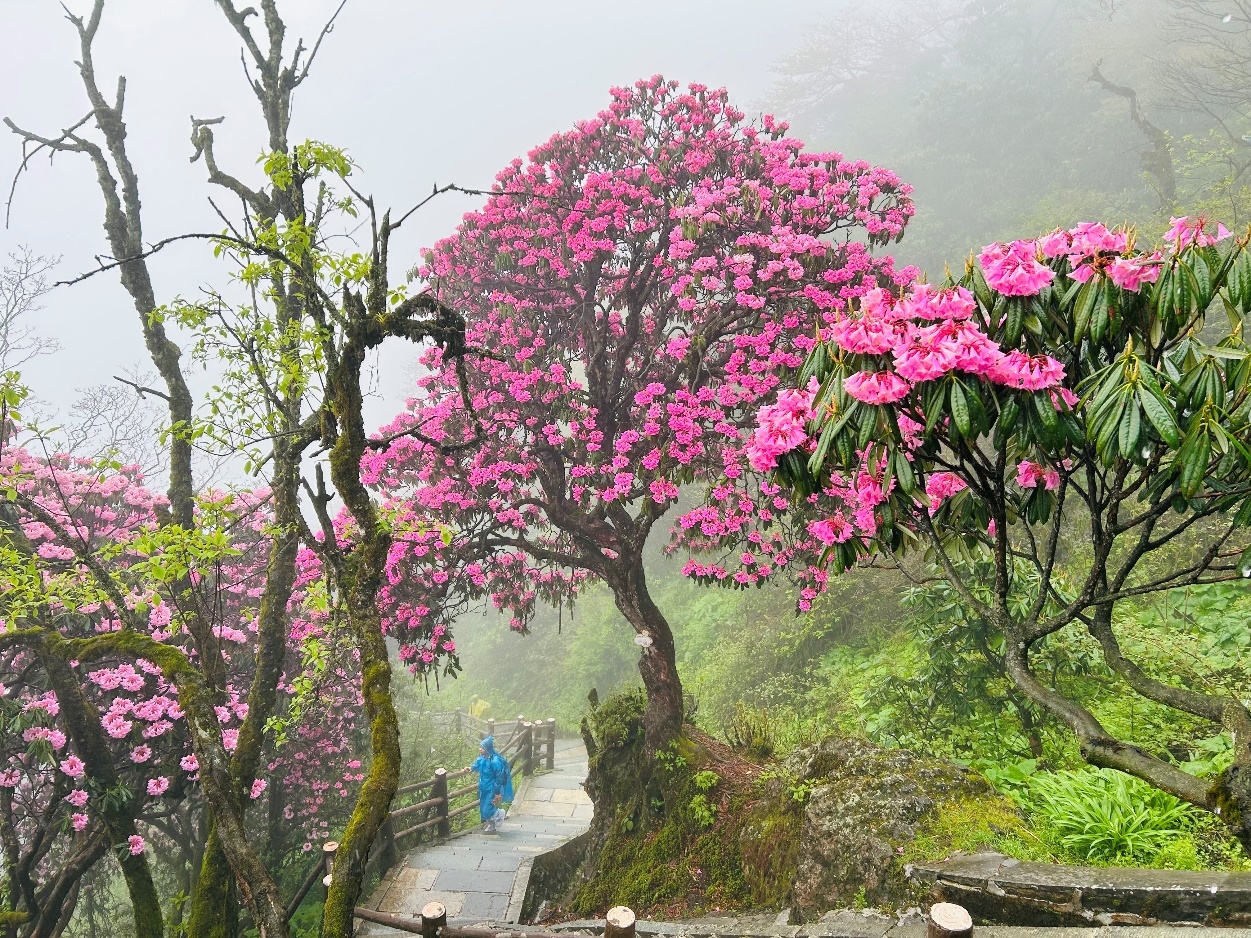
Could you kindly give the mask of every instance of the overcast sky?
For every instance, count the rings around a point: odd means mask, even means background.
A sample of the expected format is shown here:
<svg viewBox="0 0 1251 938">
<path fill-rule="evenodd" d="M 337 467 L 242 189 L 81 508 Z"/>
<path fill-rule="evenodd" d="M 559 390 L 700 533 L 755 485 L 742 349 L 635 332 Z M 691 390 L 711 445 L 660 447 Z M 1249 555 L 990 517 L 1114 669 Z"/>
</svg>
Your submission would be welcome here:
<svg viewBox="0 0 1251 938">
<path fill-rule="evenodd" d="M 727 87 L 749 114 L 762 106 L 772 79 L 769 66 L 793 48 L 834 0 L 633 0 L 629 3 L 594 0 L 349 0 L 297 100 L 292 139 L 316 138 L 347 147 L 362 169 L 359 184 L 385 205 L 406 209 L 438 182 L 485 187 L 499 168 L 560 129 L 605 107 L 609 87 L 654 74 Z M 99 83 L 110 96 L 118 73 L 128 77 L 126 105 L 130 151 L 139 172 L 147 241 L 187 231 L 217 231 L 221 226 L 206 203 L 203 163 L 190 164 L 189 118 L 228 117 L 217 133 L 219 164 L 240 174 L 254 173 L 262 127 L 239 62 L 239 42 L 211 0 L 108 0 L 95 54 Z M 77 36 L 55 0 L 0 0 L 0 116 L 49 135 L 79 119 L 87 109 L 75 67 Z M 137 317 L 115 276 L 105 274 L 83 285 L 56 290 L 46 299 L 39 326 L 62 343 L 64 350 L 26 369 L 37 394 L 63 408 L 75 398 L 74 389 L 100 382 L 143 360 Z M 59 273 L 69 275 L 93 266 L 92 256 L 105 250 L 99 194 L 87 161 L 65 154 L 52 166 L 42 159 L 20 180 L 8 228 L 0 233 L 0 254 L 22 245 L 63 258 Z M 190 243 L 165 250 L 153 260 L 159 300 L 193 295 L 200 284 L 225 280 L 203 244 Z M 417 260 L 419 248 L 450 232 L 472 202 L 465 196 L 447 195 L 426 208 L 393 250 L 398 272 Z M 369 408 L 379 422 L 403 405 L 412 354 L 387 352 L 381 367 L 380 399 Z M 288 0 L 282 4 L 290 36 L 314 37 L 339 0 Z M 6 189 L 20 159 L 18 140 L 0 126 L 0 172 Z M 65 0 L 74 12 L 87 13 L 88 0 Z"/>
</svg>

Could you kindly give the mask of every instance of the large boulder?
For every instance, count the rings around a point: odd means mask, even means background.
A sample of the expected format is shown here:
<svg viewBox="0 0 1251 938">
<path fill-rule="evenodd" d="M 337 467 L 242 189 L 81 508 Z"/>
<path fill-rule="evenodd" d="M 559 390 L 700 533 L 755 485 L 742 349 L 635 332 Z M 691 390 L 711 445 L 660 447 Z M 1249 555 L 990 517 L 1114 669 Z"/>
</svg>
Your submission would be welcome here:
<svg viewBox="0 0 1251 938">
<path fill-rule="evenodd" d="M 1000 800 L 982 777 L 950 762 L 921 756 L 906 750 L 881 748 L 860 738 L 828 738 L 813 746 L 796 751 L 785 762 L 782 774 L 794 791 L 808 791 L 801 829 L 793 895 L 796 910 L 806 918 L 827 909 L 857 905 L 897 906 L 909 899 L 910 888 L 898 859 L 926 819 L 935 815 L 944 804 L 982 798 Z"/>
</svg>

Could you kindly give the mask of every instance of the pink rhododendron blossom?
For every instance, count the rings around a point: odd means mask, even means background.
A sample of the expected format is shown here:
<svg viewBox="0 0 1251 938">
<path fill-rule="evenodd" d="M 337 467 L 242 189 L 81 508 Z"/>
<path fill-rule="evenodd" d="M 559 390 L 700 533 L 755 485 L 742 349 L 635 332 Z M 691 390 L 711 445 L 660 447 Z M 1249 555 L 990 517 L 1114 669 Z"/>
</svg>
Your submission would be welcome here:
<svg viewBox="0 0 1251 938">
<path fill-rule="evenodd" d="M 955 473 L 949 472 L 936 472 L 927 477 L 925 489 L 926 493 L 931 499 L 930 511 L 931 515 L 936 512 L 944 501 L 967 488 L 967 483 Z"/>
<path fill-rule="evenodd" d="M 82 777 L 85 771 L 85 764 L 76 756 L 72 755 L 60 762 L 60 768 L 68 777 L 76 779 Z"/>
<path fill-rule="evenodd" d="M 1203 216 L 1193 218 L 1183 216 L 1170 218 L 1170 229 L 1164 236 L 1164 240 L 1173 245 L 1174 253 L 1179 253 L 1189 247 L 1208 247 L 1230 236 L 1230 233 L 1223 224 L 1218 223 L 1216 233 L 1207 231 L 1210 221 Z"/>
<path fill-rule="evenodd" d="M 1017 483 L 1024 488 L 1033 488 L 1042 483 L 1047 491 L 1058 489 L 1060 479 L 1058 471 L 1053 468 L 1026 460 L 1022 460 L 1017 466 Z"/>
<path fill-rule="evenodd" d="M 987 283 L 992 289 L 1006 296 L 1035 296 L 1051 283 L 1054 278 L 1054 270 L 1038 261 L 1039 248 L 1035 241 L 1015 241 L 1008 245 L 995 243 L 984 247 L 978 259 Z"/>
<path fill-rule="evenodd" d="M 1105 269 L 1107 275 L 1118 287 L 1136 293 L 1144 283 L 1153 283 L 1159 278 L 1162 256 L 1157 252 L 1151 256 L 1144 258 L 1118 258 L 1111 262 Z"/>
<path fill-rule="evenodd" d="M 164 776 L 159 776 L 149 780 L 147 784 L 147 792 L 150 796 L 157 797 L 161 796 L 169 789 L 170 782 L 168 778 Z"/>
<path fill-rule="evenodd" d="M 891 372 L 857 372 L 844 380 L 844 389 L 849 396 L 868 404 L 889 404 L 900 400 L 909 393 L 910 387 L 907 382 Z"/>
<path fill-rule="evenodd" d="M 250 796 L 253 800 L 260 798 L 266 788 L 267 784 L 265 780 L 257 778 L 259 779 L 254 780 L 251 787 Z"/>
<path fill-rule="evenodd" d="M 128 837 L 129 854 L 134 855 L 138 855 L 142 853 L 146 846 L 144 838 L 138 835 L 132 835 Z"/>
<path fill-rule="evenodd" d="M 808 532 L 821 543 L 828 546 L 837 543 L 843 543 L 855 534 L 854 526 L 839 512 L 830 518 L 810 522 L 808 526 Z"/>
<path fill-rule="evenodd" d="M 193 754 L 189 754 L 180 760 L 180 767 L 185 771 L 189 773 L 198 771 L 199 766 L 197 757 Z"/>
<path fill-rule="evenodd" d="M 131 761 L 135 763 L 143 763 L 148 761 L 152 755 L 152 751 L 150 747 L 146 745 L 141 745 L 132 749 L 130 756 Z"/>
<path fill-rule="evenodd" d="M 1064 365 L 1047 355 L 1032 356 L 1020 351 L 1009 352 L 1000 364 L 996 376 L 999 382 L 1018 389 L 1035 391 L 1058 386 L 1065 376 Z"/>
<path fill-rule="evenodd" d="M 80 808 L 86 805 L 89 799 L 88 793 L 85 789 L 76 788 L 65 796 L 65 800 L 72 805 Z"/>
<path fill-rule="evenodd" d="M 77 831 L 81 831 L 85 829 L 89 820 L 88 815 L 81 813 L 75 813 L 71 815 L 71 825 L 73 830 Z"/>
</svg>

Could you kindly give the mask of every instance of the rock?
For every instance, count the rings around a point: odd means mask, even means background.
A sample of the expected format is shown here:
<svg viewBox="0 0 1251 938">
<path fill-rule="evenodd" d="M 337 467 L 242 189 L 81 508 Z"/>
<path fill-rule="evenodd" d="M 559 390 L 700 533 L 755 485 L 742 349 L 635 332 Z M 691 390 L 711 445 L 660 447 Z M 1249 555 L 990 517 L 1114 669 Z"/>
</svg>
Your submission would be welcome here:
<svg viewBox="0 0 1251 938">
<path fill-rule="evenodd" d="M 952 763 L 921 756 L 902 749 L 886 749 L 860 739 L 830 738 L 794 753 L 784 763 L 783 776 L 809 789 L 799 842 L 799 854 L 792 898 L 797 912 L 807 920 L 824 909 L 869 904 L 897 905 L 909 897 L 908 885 L 897 859 L 899 851 L 916 833 L 918 825 L 943 802 L 991 795 L 991 789 L 981 777 Z"/>
<path fill-rule="evenodd" d="M 902 927 L 917 926 L 928 926 L 928 921 L 927 916 L 924 910 L 917 906 L 913 906 L 897 912 L 897 924 Z"/>
</svg>

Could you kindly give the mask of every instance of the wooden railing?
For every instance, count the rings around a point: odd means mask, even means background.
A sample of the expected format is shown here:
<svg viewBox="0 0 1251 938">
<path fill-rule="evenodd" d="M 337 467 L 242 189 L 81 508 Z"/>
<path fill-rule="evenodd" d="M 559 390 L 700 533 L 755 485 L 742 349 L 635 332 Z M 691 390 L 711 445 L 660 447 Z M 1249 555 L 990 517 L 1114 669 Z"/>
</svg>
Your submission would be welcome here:
<svg viewBox="0 0 1251 938">
<path fill-rule="evenodd" d="M 425 905 L 417 918 L 408 918 L 358 907 L 354 911 L 355 918 L 389 926 L 399 930 L 432 938 L 568 938 L 567 933 L 555 933 L 536 930 L 448 926 L 446 908 L 441 902 L 433 901 Z M 636 938 L 636 915 L 629 907 L 619 906 L 607 911 L 603 929 L 603 938 Z M 926 938 L 942 938 L 929 933 Z"/>
<path fill-rule="evenodd" d="M 476 780 L 454 787 L 449 784 L 473 775 L 470 767 L 451 772 L 437 767 L 432 778 L 398 788 L 392 801 L 392 809 L 372 846 L 366 868 L 366 875 L 380 866 L 387 870 L 399 861 L 399 841 L 430 831 L 443 838 L 451 833 L 453 820 L 478 807 Z M 442 715 L 448 718 L 452 729 L 474 743 L 491 734 L 496 737 L 495 750 L 507 759 L 513 776 L 529 776 L 539 769 L 554 770 L 556 720 L 529 722 L 522 716 L 510 721 L 483 720 L 462 711 Z M 326 840 L 319 859 L 308 872 L 285 909 L 289 921 L 319 879 L 328 888 L 338 843 Z M 452 803 L 464 798 L 470 799 L 455 808 Z M 417 798 L 409 803 L 396 804 L 411 798 Z"/>
</svg>

